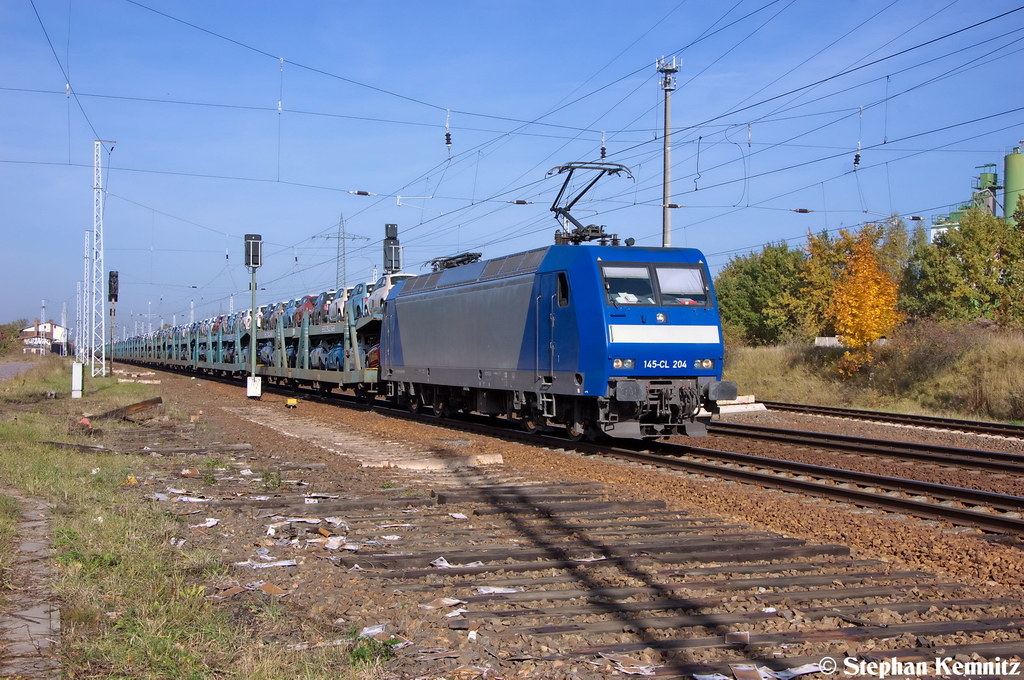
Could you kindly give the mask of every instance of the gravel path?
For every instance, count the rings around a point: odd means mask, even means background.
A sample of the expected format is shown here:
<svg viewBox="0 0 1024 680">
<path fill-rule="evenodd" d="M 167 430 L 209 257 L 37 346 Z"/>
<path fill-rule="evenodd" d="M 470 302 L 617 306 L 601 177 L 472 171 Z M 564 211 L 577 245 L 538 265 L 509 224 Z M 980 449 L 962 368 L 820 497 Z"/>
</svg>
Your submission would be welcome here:
<svg viewBox="0 0 1024 680">
<path fill-rule="evenodd" d="M 32 362 L 13 362 L 0 364 L 0 382 L 17 376 L 33 368 L 36 364 Z"/>
</svg>

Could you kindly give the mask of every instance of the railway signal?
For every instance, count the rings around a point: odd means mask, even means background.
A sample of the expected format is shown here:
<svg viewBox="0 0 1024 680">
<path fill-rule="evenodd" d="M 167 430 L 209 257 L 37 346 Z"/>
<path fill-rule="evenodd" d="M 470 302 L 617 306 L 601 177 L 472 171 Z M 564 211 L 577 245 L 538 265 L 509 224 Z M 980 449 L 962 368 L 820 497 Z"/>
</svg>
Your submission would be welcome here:
<svg viewBox="0 0 1024 680">
<path fill-rule="evenodd" d="M 244 238 L 245 250 L 245 266 L 251 270 L 251 301 L 249 350 L 250 348 L 250 375 L 247 380 L 247 398 L 261 399 L 261 378 L 256 375 L 257 310 L 256 305 L 256 271 L 262 264 L 262 239 L 260 234 L 246 234 Z"/>
</svg>

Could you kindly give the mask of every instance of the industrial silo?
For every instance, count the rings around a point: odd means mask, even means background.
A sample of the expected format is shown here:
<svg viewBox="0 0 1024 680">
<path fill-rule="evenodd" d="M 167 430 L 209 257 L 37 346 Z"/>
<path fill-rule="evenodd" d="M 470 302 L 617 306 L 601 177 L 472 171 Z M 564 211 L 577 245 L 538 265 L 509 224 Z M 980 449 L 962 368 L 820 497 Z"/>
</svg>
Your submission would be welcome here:
<svg viewBox="0 0 1024 680">
<path fill-rule="evenodd" d="M 1024 146 L 1024 141 L 1004 157 L 1004 214 L 1009 221 L 1017 208 L 1018 197 L 1024 194 L 1024 156 L 1021 152 L 1021 146 Z"/>
</svg>

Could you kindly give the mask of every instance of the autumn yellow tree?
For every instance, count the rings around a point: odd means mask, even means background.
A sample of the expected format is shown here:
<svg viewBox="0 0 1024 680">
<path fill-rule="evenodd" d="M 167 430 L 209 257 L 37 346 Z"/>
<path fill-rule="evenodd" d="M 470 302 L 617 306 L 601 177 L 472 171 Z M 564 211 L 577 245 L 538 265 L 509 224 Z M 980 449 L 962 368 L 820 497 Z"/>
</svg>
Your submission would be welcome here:
<svg viewBox="0 0 1024 680">
<path fill-rule="evenodd" d="M 804 248 L 806 255 L 801 267 L 800 277 L 804 284 L 796 308 L 797 314 L 806 335 L 812 338 L 817 335 L 834 335 L 834 329 L 827 312 L 833 303 L 835 286 L 842 274 L 853 248 L 854 238 L 847 229 L 841 229 L 835 236 L 823 230 L 818 236 L 808 230 L 807 243 Z"/>
<path fill-rule="evenodd" d="M 877 243 L 882 235 L 878 225 L 867 225 L 854 236 L 853 246 L 847 258 L 840 276 L 834 287 L 832 303 L 826 311 L 827 317 L 832 320 L 840 340 L 848 349 L 839 365 L 840 372 L 848 376 L 853 374 L 872 358 L 868 346 L 887 334 L 904 319 L 897 310 L 898 284 L 891 275 L 882 269 L 875 254 Z"/>
</svg>

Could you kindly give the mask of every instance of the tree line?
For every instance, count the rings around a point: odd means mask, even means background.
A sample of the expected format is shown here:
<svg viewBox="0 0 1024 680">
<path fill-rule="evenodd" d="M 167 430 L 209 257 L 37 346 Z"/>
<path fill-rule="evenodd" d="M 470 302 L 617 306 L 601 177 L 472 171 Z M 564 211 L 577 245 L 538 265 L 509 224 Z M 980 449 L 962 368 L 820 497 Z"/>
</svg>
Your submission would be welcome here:
<svg viewBox="0 0 1024 680">
<path fill-rule="evenodd" d="M 1024 197 L 1009 221 L 973 208 L 962 216 L 958 226 L 936 236 L 933 243 L 921 223 L 910 231 L 899 217 L 849 230 L 809 232 L 803 248 L 790 248 L 785 242 L 769 243 L 761 251 L 733 257 L 714 279 L 726 340 L 751 345 L 770 345 L 834 335 L 855 352 L 848 354 L 851 371 L 870 357 L 865 348 L 907 321 L 923 319 L 964 322 L 987 319 L 1008 327 L 1024 328 Z"/>
</svg>

